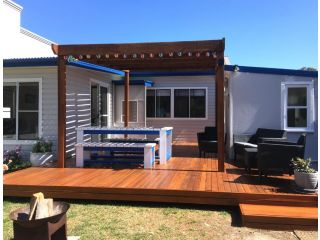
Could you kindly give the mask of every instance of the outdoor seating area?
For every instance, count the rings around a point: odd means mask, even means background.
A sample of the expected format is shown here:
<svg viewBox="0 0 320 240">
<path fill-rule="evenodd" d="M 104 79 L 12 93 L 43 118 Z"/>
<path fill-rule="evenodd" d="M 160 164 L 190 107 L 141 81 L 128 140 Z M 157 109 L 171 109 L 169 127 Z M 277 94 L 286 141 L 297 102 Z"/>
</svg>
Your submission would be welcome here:
<svg viewBox="0 0 320 240">
<path fill-rule="evenodd" d="M 218 172 L 218 159 L 209 157 L 198 157 L 197 143 L 173 144 L 173 157 L 165 164 L 157 164 L 151 169 L 121 167 L 115 168 L 110 167 L 106 168 L 30 168 L 10 174 L 4 175 L 4 196 L 30 196 L 31 193 L 41 191 L 48 197 L 61 198 L 137 201 L 183 203 L 221 205 L 238 206 L 242 204 L 248 204 L 252 206 L 259 204 L 282 206 L 283 211 L 290 206 L 295 206 L 302 209 L 306 207 L 313 208 L 304 214 L 307 215 L 316 211 L 317 199 L 317 194 L 301 194 L 296 192 L 292 185 L 294 177 L 287 174 L 279 175 L 271 175 L 260 184 L 258 171 L 253 170 L 249 175 L 243 168 L 239 168 L 229 161 L 225 163 L 225 172 Z M 295 228 L 314 228 L 314 222 L 309 222 L 299 226 L 291 225 Z M 273 219 L 269 222 L 278 223 L 279 219 Z M 248 216 L 248 225 L 253 223 Z M 287 221 L 295 218 L 291 215 Z"/>
</svg>

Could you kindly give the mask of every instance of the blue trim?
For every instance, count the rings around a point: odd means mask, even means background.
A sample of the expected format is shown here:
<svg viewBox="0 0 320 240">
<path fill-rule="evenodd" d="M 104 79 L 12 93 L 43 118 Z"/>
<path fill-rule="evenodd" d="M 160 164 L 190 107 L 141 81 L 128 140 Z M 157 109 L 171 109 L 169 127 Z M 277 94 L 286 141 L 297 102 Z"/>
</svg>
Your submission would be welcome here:
<svg viewBox="0 0 320 240">
<path fill-rule="evenodd" d="M 99 146 L 94 147 L 88 146 L 84 146 L 83 149 L 85 151 L 103 151 L 101 150 L 115 151 L 119 150 L 124 152 L 132 152 L 143 153 L 144 151 L 144 147 L 111 147 L 103 146 L 97 147 Z"/>
<path fill-rule="evenodd" d="M 233 72 L 236 66 L 238 67 L 238 72 L 260 73 L 266 74 L 285 75 L 293 76 L 308 77 L 318 77 L 318 71 L 312 71 L 298 70 L 290 69 L 274 68 L 254 67 L 240 66 L 234 65 L 225 65 L 224 68 L 225 71 L 231 71 Z"/>
<path fill-rule="evenodd" d="M 50 57 L 46 58 L 30 58 L 8 59 L 4 59 L 3 62 L 3 67 L 31 67 L 52 66 L 57 66 L 57 57 Z M 123 71 L 118 70 L 93 64 L 81 61 L 67 59 L 67 65 L 69 65 L 88 69 L 93 70 L 105 72 L 118 75 L 123 77 L 125 75 Z"/>
<path fill-rule="evenodd" d="M 153 82 L 149 80 L 130 80 L 130 85 L 143 85 L 147 87 L 151 87 L 153 86 Z M 117 85 L 124 85 L 124 80 L 118 80 L 113 81 L 114 84 Z"/>
<path fill-rule="evenodd" d="M 196 71 L 192 72 L 130 72 L 130 76 L 133 77 L 153 77 L 170 76 L 202 76 L 215 75 L 215 72 L 213 71 Z"/>
<path fill-rule="evenodd" d="M 139 135 L 137 134 L 144 135 L 158 135 L 160 132 L 160 130 L 104 130 L 100 129 L 102 130 L 83 130 L 83 134 L 132 134 Z"/>
<path fill-rule="evenodd" d="M 242 72 L 257 73 L 265 74 L 286 75 L 292 76 L 313 77 L 318 77 L 318 72 L 316 71 L 310 71 L 300 70 L 288 69 L 272 68 L 256 67 L 242 66 L 238 66 L 239 69 L 238 72 Z M 151 77 L 174 76 L 208 76 L 215 75 L 215 73 L 212 69 L 212 71 L 200 71 L 178 72 L 131 72 L 130 75 L 132 77 Z M 225 71 L 231 71 L 233 72 L 235 68 L 238 65 L 225 65 L 224 68 Z"/>
<path fill-rule="evenodd" d="M 24 58 L 8 59 L 4 59 L 3 62 L 3 67 L 34 67 L 41 66 L 57 66 L 57 57 L 50 57 L 46 58 Z"/>
<path fill-rule="evenodd" d="M 67 64 L 70 65 L 78 67 L 82 67 L 83 68 L 92 70 L 105 72 L 118 75 L 124 77 L 125 75 L 126 74 L 122 71 L 110 68 L 97 65 L 81 61 L 75 60 L 69 60 L 68 58 Z"/>
<path fill-rule="evenodd" d="M 119 159 L 121 160 L 116 159 L 98 160 L 86 159 L 84 160 L 84 164 L 85 166 L 96 165 L 110 165 L 117 164 L 132 165 L 143 164 L 143 159 L 133 160 L 128 161 L 127 159 Z"/>
<path fill-rule="evenodd" d="M 225 65 L 225 71 L 234 71 L 236 66 L 238 67 L 238 72 L 242 72 L 257 73 L 265 74 L 284 75 L 294 76 L 309 77 L 318 77 L 318 71 L 309 71 L 301 70 L 285 69 L 275 68 L 255 67 L 244 66 L 230 65 Z"/>
</svg>

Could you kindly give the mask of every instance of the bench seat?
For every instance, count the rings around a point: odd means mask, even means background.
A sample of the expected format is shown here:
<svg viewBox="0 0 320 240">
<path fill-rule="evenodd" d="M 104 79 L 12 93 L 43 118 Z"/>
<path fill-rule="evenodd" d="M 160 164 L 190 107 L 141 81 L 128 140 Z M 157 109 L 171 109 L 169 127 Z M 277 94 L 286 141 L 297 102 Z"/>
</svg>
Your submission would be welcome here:
<svg viewBox="0 0 320 240">
<path fill-rule="evenodd" d="M 142 153 L 144 159 L 143 164 L 144 162 L 144 168 L 153 168 L 155 161 L 155 148 L 156 144 L 154 143 L 132 143 L 104 142 L 100 143 L 96 142 L 87 142 L 83 143 L 78 143 L 75 145 L 76 149 L 76 166 L 79 167 L 83 167 L 84 165 L 84 151 L 120 151 L 125 153 L 126 152 Z"/>
</svg>

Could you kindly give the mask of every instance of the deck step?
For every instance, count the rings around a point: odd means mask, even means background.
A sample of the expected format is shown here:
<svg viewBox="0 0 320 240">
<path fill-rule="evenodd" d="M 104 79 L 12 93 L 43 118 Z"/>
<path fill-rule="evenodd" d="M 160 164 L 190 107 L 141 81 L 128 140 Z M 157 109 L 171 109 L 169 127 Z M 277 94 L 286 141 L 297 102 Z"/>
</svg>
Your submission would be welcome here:
<svg viewBox="0 0 320 240">
<path fill-rule="evenodd" d="M 295 229 L 308 230 L 316 230 L 318 222 L 318 207 L 306 207 L 270 205 L 248 204 L 239 204 L 242 218 L 242 223 L 244 227 L 259 228 L 271 229 L 278 230 L 291 230 Z"/>
</svg>

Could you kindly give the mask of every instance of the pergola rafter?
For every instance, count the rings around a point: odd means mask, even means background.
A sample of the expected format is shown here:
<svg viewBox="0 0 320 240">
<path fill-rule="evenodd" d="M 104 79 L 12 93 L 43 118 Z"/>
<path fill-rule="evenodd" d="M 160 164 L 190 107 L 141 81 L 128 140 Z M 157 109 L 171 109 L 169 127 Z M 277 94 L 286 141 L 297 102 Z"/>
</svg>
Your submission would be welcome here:
<svg viewBox="0 0 320 240">
<path fill-rule="evenodd" d="M 65 153 L 65 123 L 66 117 L 65 112 L 66 108 L 65 104 L 66 92 L 66 73 L 65 60 L 68 56 L 72 56 L 77 59 L 95 64 L 122 70 L 136 71 L 151 70 L 164 70 L 169 71 L 194 69 L 211 69 L 216 72 L 216 123 L 218 135 L 218 151 L 219 171 L 224 171 L 224 72 L 224 59 L 225 39 L 219 40 L 195 41 L 167 42 L 141 43 L 105 44 L 89 44 L 67 45 L 52 45 L 52 50 L 58 57 L 58 115 L 59 119 L 58 140 L 58 167 L 64 167 Z M 129 99 L 126 97 L 125 126 L 128 126 L 129 112 Z M 129 95 L 129 74 L 127 71 L 125 85 L 125 96 Z"/>
</svg>

